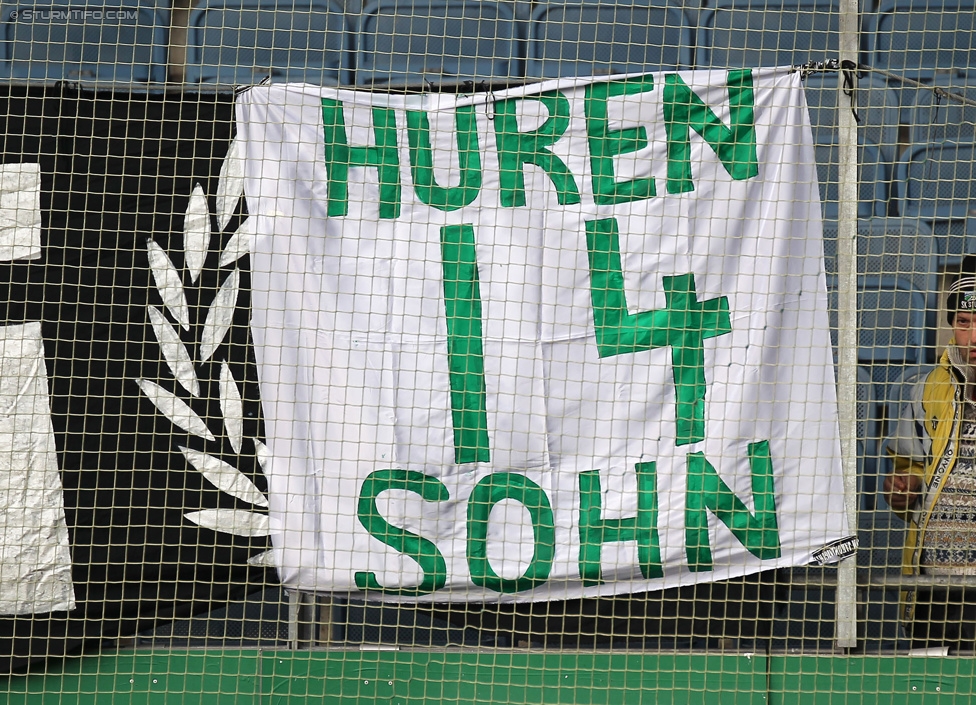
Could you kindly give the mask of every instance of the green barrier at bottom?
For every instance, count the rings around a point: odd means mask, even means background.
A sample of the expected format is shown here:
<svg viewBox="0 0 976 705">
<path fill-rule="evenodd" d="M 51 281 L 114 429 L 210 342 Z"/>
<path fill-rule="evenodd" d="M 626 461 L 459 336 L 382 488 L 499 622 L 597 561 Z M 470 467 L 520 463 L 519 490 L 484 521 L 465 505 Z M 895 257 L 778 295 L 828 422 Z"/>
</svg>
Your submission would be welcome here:
<svg viewBox="0 0 976 705">
<path fill-rule="evenodd" d="M 776 656 L 705 653 L 576 652 L 469 649 L 444 651 L 424 650 L 380 651 L 339 650 L 289 651 L 152 650 L 109 653 L 65 661 L 33 675 L 7 678 L 0 691 L 10 705 L 149 705 L 177 703 L 212 705 L 303 705 L 307 703 L 409 705 L 563 704 L 612 705 L 635 703 L 661 705 L 763 704 L 769 705 L 969 703 L 973 701 L 976 658 L 907 657 Z"/>
</svg>

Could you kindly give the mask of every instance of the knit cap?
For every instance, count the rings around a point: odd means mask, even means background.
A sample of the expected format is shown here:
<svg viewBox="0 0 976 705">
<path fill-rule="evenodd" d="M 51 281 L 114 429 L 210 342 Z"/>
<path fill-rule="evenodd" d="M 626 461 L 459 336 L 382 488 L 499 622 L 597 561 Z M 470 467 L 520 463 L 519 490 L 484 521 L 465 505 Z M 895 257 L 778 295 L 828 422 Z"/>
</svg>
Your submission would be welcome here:
<svg viewBox="0 0 976 705">
<path fill-rule="evenodd" d="M 947 313 L 948 323 L 952 326 L 956 312 L 965 311 L 971 312 L 976 311 L 976 256 L 968 255 L 964 258 L 960 272 L 948 289 L 947 306 Z"/>
</svg>

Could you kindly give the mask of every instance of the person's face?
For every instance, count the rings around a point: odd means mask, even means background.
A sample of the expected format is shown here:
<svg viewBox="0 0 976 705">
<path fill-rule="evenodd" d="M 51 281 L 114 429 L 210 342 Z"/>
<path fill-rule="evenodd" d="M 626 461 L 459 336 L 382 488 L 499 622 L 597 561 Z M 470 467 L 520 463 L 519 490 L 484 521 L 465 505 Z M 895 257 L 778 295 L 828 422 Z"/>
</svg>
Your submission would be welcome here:
<svg viewBox="0 0 976 705">
<path fill-rule="evenodd" d="M 953 330 L 956 343 L 966 356 L 968 362 L 972 363 L 976 363 L 976 312 L 959 312 L 954 316 L 953 326 Z"/>
</svg>

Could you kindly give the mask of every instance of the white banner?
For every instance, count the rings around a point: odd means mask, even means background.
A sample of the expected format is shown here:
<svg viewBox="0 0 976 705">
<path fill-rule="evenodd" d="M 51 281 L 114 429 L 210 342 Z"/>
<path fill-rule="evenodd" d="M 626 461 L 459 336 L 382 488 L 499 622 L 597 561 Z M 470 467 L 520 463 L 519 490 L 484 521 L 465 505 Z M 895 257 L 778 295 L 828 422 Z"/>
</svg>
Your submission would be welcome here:
<svg viewBox="0 0 976 705">
<path fill-rule="evenodd" d="M 399 96 L 297 85 L 253 87 L 238 99 L 238 137 L 244 142 L 246 194 L 254 234 L 252 320 L 268 441 L 271 526 L 279 575 L 287 587 L 321 591 L 360 591 L 393 600 L 539 600 L 645 591 L 802 564 L 851 549 L 844 511 L 815 160 L 800 76 L 784 70 L 663 74 L 585 81 L 556 81 L 491 94 Z"/>
</svg>

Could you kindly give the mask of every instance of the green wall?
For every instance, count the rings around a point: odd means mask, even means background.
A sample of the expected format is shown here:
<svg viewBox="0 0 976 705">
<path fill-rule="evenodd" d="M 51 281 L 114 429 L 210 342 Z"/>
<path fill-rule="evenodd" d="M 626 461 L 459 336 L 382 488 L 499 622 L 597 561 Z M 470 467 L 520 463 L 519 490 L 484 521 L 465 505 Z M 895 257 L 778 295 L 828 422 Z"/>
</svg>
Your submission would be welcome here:
<svg viewBox="0 0 976 705">
<path fill-rule="evenodd" d="M 516 650 L 292 651 L 147 650 L 111 653 L 68 660 L 42 673 L 8 678 L 2 687 L 6 702 L 16 705 L 156 705 L 164 703 L 200 703 L 204 705 L 297 705 L 306 703 L 407 705 L 564 704 L 595 705 L 658 704 L 662 705 L 748 703 L 769 705 L 973 703 L 976 659 L 945 657 L 883 657 L 783 656 L 617 652 L 573 652 Z"/>
</svg>

